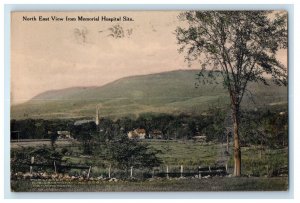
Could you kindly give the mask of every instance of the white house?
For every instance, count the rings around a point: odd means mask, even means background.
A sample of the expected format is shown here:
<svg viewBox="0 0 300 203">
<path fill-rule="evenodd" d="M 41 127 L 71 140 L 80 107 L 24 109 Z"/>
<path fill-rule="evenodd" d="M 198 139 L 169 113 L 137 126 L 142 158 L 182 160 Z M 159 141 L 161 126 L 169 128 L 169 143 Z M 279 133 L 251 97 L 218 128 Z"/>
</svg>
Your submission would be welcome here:
<svg viewBox="0 0 300 203">
<path fill-rule="evenodd" d="M 128 134 L 127 133 L 129 139 L 145 139 L 146 135 L 146 133 L 145 129 L 141 129 L 139 128 L 132 131 L 129 131 Z"/>
<path fill-rule="evenodd" d="M 69 131 L 57 131 L 57 133 L 59 137 L 57 138 L 64 139 L 72 139 L 71 135 Z"/>
</svg>

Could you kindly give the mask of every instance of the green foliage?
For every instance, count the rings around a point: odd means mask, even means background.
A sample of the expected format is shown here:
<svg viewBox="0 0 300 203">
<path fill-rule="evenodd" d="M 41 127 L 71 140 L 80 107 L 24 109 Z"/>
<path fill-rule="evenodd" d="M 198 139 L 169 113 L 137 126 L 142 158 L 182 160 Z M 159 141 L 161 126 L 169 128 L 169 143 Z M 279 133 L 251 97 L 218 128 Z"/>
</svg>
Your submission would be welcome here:
<svg viewBox="0 0 300 203">
<path fill-rule="evenodd" d="M 23 148 L 16 150 L 11 150 L 11 171 L 14 172 L 28 172 L 29 166 L 31 162 L 31 158 L 34 157 L 34 163 L 41 164 L 49 165 L 53 165 L 54 160 L 57 164 L 61 163 L 63 156 L 63 154 L 59 151 L 55 149 L 47 147 L 48 146 L 41 146 L 43 147 L 35 148 L 30 148 L 32 147 L 27 148 Z M 48 168 L 39 167 L 44 170 Z"/>
<path fill-rule="evenodd" d="M 225 134 L 226 130 L 224 125 L 225 119 L 225 111 L 219 108 L 210 108 L 208 112 L 209 112 L 209 114 L 206 118 L 207 122 L 207 124 L 204 129 L 203 127 L 202 133 L 206 135 L 207 137 L 207 141 L 218 141 L 223 142 L 225 138 L 226 135 Z"/>
<path fill-rule="evenodd" d="M 241 142 L 255 145 L 267 146 L 273 148 L 284 147 L 288 145 L 288 118 L 287 109 L 279 109 L 271 111 L 270 110 L 252 111 L 243 111 L 241 115 L 241 126 L 240 130 L 241 136 Z"/>
<path fill-rule="evenodd" d="M 61 152 L 64 156 L 65 155 L 69 152 L 69 149 L 65 147 L 64 146 L 61 150 Z"/>
<path fill-rule="evenodd" d="M 97 128 L 95 123 L 93 122 L 89 122 L 78 125 L 72 125 L 71 128 L 71 132 L 74 137 L 75 138 L 82 143 L 83 149 L 83 153 L 89 155 L 91 155 L 93 150 L 93 142 L 92 144 L 93 135 L 97 133 L 96 132 Z"/>
<path fill-rule="evenodd" d="M 58 131 L 70 129 L 68 128 L 74 123 L 73 119 L 59 120 L 61 119 L 55 120 L 33 119 L 28 119 L 18 120 L 12 119 L 11 122 L 11 131 L 15 133 L 11 133 L 11 139 L 51 139 L 51 136 Z M 53 132 L 49 134 L 48 131 L 49 131 Z M 55 141 L 54 137 L 52 137 L 54 140 Z"/>
<path fill-rule="evenodd" d="M 52 148 L 43 147 L 42 148 L 38 148 L 33 150 L 29 152 L 29 156 L 34 157 L 35 157 L 36 162 L 43 163 L 45 163 L 52 164 L 54 160 L 55 161 L 60 162 L 62 159 L 63 155 L 59 151 L 51 149 Z"/>
<path fill-rule="evenodd" d="M 150 148 L 145 144 L 137 142 L 138 141 L 131 140 L 126 137 L 122 137 L 122 139 L 118 140 L 113 140 L 108 143 L 108 154 L 107 159 L 111 161 L 116 165 L 121 168 L 128 170 L 132 165 L 132 167 L 141 168 L 150 168 L 161 165 L 161 161 L 157 156 L 158 151 Z"/>
<path fill-rule="evenodd" d="M 199 62 L 202 66 L 201 72 L 197 75 L 201 78 L 212 81 L 219 83 L 216 79 L 214 71 L 223 77 L 223 85 L 232 92 L 240 96 L 237 102 L 241 103 L 245 89 L 250 81 L 256 82 L 260 81 L 265 84 L 270 84 L 265 78 L 264 73 L 272 76 L 274 83 L 278 85 L 287 85 L 287 70 L 276 58 L 276 54 L 279 49 L 287 47 L 287 18 L 286 13 L 277 13 L 274 19 L 269 18 L 270 11 L 188 11 L 180 14 L 179 18 L 184 21 L 188 21 L 188 28 L 177 27 L 176 34 L 178 44 L 181 45 L 179 52 L 185 52 L 186 58 L 190 65 L 193 61 Z M 209 74 L 202 74 L 209 69 Z"/>
</svg>

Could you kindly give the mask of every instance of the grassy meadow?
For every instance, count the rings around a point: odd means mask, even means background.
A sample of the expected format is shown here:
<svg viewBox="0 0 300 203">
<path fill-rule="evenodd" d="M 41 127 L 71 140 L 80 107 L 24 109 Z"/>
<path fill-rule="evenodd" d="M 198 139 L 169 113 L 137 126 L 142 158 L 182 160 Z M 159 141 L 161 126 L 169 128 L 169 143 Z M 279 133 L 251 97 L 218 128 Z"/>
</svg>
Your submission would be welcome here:
<svg viewBox="0 0 300 203">
<path fill-rule="evenodd" d="M 129 179 L 129 172 L 125 172 L 112 167 L 111 172 L 113 178 L 117 178 L 118 182 L 111 182 L 102 180 L 98 181 L 86 181 L 80 182 L 72 181 L 66 182 L 59 180 L 50 184 L 58 186 L 53 188 L 36 187 L 30 180 L 12 180 L 12 190 L 15 191 L 108 191 L 244 191 L 277 190 L 288 190 L 288 176 L 278 177 L 272 177 L 274 173 L 281 168 L 288 165 L 288 148 L 276 149 L 265 149 L 261 151 L 258 146 L 242 147 L 242 172 L 243 176 L 241 178 L 217 177 L 204 178 L 200 179 L 191 177 L 185 178 L 173 178 L 169 179 L 163 178 L 138 179 L 132 180 Z M 193 171 L 199 166 L 213 166 L 217 164 L 228 165 L 228 170 L 229 174 L 233 172 L 233 164 L 232 153 L 228 154 L 224 153 L 226 148 L 225 144 L 213 143 L 204 143 L 189 141 L 155 141 L 146 141 L 150 147 L 160 151 L 159 156 L 163 162 L 161 166 L 156 168 L 157 172 L 165 172 L 167 165 L 169 168 L 169 172 L 180 172 L 180 166 L 183 165 L 184 172 Z M 62 158 L 69 164 L 80 164 L 92 166 L 90 177 L 95 178 L 100 177 L 108 177 L 108 171 L 109 163 L 103 159 L 102 155 L 82 156 L 80 145 L 73 143 L 58 142 L 56 147 L 59 149 L 67 148 L 70 153 Z M 144 171 L 135 168 L 133 172 L 134 177 L 139 177 Z M 82 170 L 71 169 L 70 173 L 81 173 Z M 124 177 L 128 179 L 120 179 L 120 173 Z M 51 170 L 47 173 L 54 173 Z"/>
</svg>

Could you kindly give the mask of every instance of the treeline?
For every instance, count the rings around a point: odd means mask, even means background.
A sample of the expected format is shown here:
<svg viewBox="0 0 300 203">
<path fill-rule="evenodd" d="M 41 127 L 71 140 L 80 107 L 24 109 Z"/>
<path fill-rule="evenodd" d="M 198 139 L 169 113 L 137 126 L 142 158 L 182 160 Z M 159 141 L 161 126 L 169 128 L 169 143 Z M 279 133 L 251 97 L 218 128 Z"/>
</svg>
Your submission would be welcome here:
<svg viewBox="0 0 300 203">
<path fill-rule="evenodd" d="M 241 126 L 240 130 L 241 140 L 241 144 L 245 146 L 250 144 L 257 145 L 262 145 L 272 147 L 272 148 L 288 146 L 288 111 L 282 111 L 278 109 L 278 110 L 251 111 L 243 112 L 241 116 Z"/>
<path fill-rule="evenodd" d="M 69 119 L 71 120 L 63 120 L 59 119 L 53 120 L 33 119 L 30 119 L 18 120 L 13 119 L 12 118 L 10 127 L 11 131 L 11 139 L 50 139 L 52 135 L 47 132 L 49 131 L 53 132 L 67 130 L 71 128 L 74 124 L 75 120 Z"/>
<path fill-rule="evenodd" d="M 11 139 L 50 139 L 49 131 L 53 132 L 62 131 L 69 131 L 72 137 L 78 140 L 82 140 L 88 144 L 93 140 L 111 140 L 117 137 L 127 136 L 128 132 L 137 128 L 144 129 L 146 133 L 146 139 L 150 137 L 150 133 L 154 131 L 160 131 L 162 135 L 161 139 L 171 140 L 186 139 L 191 139 L 195 136 L 200 135 L 206 136 L 206 141 L 212 141 L 225 142 L 227 137 L 227 133 L 230 132 L 231 122 L 230 113 L 216 108 L 217 109 L 210 109 L 206 114 L 200 115 L 187 115 L 183 114 L 179 115 L 159 114 L 142 114 L 136 119 L 126 117 L 115 120 L 107 118 L 102 118 L 98 127 L 92 120 L 87 120 L 79 124 L 74 119 L 64 120 L 45 120 L 39 119 L 11 120 Z M 244 111 L 241 115 L 241 127 L 240 132 L 242 145 L 257 144 L 275 146 L 287 146 L 288 142 L 288 113 L 277 109 L 275 110 Z"/>
<path fill-rule="evenodd" d="M 82 122 L 82 124 L 76 124 L 76 120 L 51 120 L 35 119 L 15 120 L 11 120 L 11 139 L 17 139 L 19 135 L 19 139 L 49 139 L 48 131 L 70 131 L 73 138 L 78 138 L 84 134 L 94 134 L 99 131 L 105 139 L 111 139 L 115 136 L 121 134 L 126 134 L 130 131 L 138 128 L 146 130 L 146 138 L 148 138 L 151 131 L 156 130 L 161 131 L 162 135 L 162 139 L 189 139 L 201 132 L 206 134 L 207 129 L 213 130 L 209 126 L 216 124 L 216 120 L 214 115 L 205 115 L 193 116 L 181 114 L 182 115 L 154 114 L 142 114 L 136 119 L 126 117 L 115 120 L 107 118 L 102 118 L 98 128 L 92 120 L 89 122 Z M 218 137 L 215 132 L 211 132 L 208 138 L 210 139 L 214 139 Z"/>
</svg>

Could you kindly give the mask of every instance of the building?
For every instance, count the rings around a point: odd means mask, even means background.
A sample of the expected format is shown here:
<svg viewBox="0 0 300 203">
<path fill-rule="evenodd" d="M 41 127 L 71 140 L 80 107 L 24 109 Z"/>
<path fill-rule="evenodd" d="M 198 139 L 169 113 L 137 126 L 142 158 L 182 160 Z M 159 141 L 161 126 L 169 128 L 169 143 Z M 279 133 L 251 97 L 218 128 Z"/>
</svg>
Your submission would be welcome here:
<svg viewBox="0 0 300 203">
<path fill-rule="evenodd" d="M 158 130 L 154 130 L 149 133 L 149 138 L 154 139 L 162 139 L 163 138 L 163 134 L 162 131 Z"/>
<path fill-rule="evenodd" d="M 60 139 L 73 139 L 71 136 L 70 132 L 68 131 L 57 131 L 58 137 Z"/>
<path fill-rule="evenodd" d="M 139 129 L 132 130 L 134 131 L 129 131 L 128 134 L 127 133 L 129 139 L 145 139 L 146 135 L 146 133 L 145 129 L 137 128 Z"/>
</svg>

